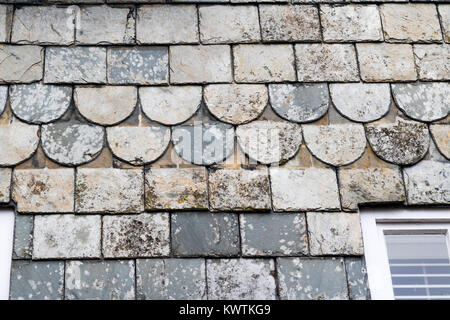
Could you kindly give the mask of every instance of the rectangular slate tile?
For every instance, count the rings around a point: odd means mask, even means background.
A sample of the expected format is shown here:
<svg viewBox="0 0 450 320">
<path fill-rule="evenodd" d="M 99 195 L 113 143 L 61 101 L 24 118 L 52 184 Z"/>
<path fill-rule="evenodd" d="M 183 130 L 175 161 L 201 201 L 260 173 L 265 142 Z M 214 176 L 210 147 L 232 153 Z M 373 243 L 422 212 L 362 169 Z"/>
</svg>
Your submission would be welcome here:
<svg viewBox="0 0 450 320">
<path fill-rule="evenodd" d="M 33 237 L 34 217 L 27 215 L 15 214 L 14 237 L 13 253 L 12 258 L 15 259 L 31 259 L 32 255 L 33 245 Z"/>
<path fill-rule="evenodd" d="M 436 44 L 415 44 L 414 47 L 414 55 L 420 80 L 430 81 L 431 80 L 450 80 L 450 44 L 444 44 L 440 45 Z"/>
<path fill-rule="evenodd" d="M 12 20 L 13 6 L 5 5 L 0 5 L 0 43 L 7 42 L 9 42 L 11 29 L 12 25 Z"/>
<path fill-rule="evenodd" d="M 11 200 L 10 199 L 11 179 L 12 171 L 10 168 L 0 168 L 0 203 L 7 203 Z"/>
<path fill-rule="evenodd" d="M 349 296 L 351 300 L 370 300 L 370 293 L 368 285 L 367 272 L 365 264 L 364 258 L 348 257 L 350 258 L 345 258 L 345 262 L 347 277 L 349 292 Z"/>
<path fill-rule="evenodd" d="M 450 42 L 450 4 L 441 4 L 443 5 L 438 5 L 438 11 L 440 19 L 440 22 L 442 26 L 443 35 L 444 37 L 444 41 L 448 43 Z"/>
<path fill-rule="evenodd" d="M 0 45 L 0 83 L 29 83 L 42 80 L 43 74 L 44 48 L 39 46 L 23 45 L 19 46 L 7 45 Z"/>
</svg>

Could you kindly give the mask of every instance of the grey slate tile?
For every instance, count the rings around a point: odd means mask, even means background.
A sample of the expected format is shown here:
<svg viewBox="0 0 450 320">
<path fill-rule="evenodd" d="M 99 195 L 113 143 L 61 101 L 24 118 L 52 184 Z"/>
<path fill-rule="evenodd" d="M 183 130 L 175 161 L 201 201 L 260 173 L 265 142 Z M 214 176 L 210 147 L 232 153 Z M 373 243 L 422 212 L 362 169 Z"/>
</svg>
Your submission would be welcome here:
<svg viewBox="0 0 450 320">
<path fill-rule="evenodd" d="M 31 259 L 33 246 L 32 244 L 33 236 L 34 217 L 30 215 L 24 215 L 16 214 L 15 219 L 14 236 L 13 255 L 13 259 Z"/>
<path fill-rule="evenodd" d="M 370 293 L 368 285 L 367 272 L 365 265 L 364 258 L 356 258 L 352 257 L 347 259 L 346 257 L 345 262 L 349 292 L 349 296 L 351 300 L 366 300 L 370 299 Z"/>
</svg>

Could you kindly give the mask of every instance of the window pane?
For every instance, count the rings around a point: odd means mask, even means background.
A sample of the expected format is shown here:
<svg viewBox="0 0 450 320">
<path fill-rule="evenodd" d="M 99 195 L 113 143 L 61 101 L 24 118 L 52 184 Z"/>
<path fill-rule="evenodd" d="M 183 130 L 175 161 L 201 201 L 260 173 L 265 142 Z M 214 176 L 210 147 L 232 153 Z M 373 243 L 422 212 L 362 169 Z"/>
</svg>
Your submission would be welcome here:
<svg viewBox="0 0 450 320">
<path fill-rule="evenodd" d="M 447 235 L 443 234 L 416 234 L 412 235 L 400 234 L 389 234 L 385 236 L 386 240 L 391 274 L 395 298 L 403 300 L 408 299 L 450 299 L 450 268 L 449 251 L 447 245 Z"/>
</svg>

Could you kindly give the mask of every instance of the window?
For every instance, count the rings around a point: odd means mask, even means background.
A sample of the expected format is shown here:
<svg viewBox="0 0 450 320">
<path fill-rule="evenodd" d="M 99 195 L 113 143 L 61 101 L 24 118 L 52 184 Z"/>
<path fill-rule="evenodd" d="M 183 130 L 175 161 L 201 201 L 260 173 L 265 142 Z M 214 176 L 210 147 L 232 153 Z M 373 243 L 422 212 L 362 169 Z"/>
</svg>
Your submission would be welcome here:
<svg viewBox="0 0 450 320">
<path fill-rule="evenodd" d="M 421 300 L 437 300 L 450 299 L 450 209 L 409 209 L 407 210 L 373 210 L 366 212 L 361 212 L 361 219 L 369 283 L 372 299 Z"/>
<path fill-rule="evenodd" d="M 12 254 L 13 239 L 14 225 L 14 213 L 12 210 L 0 208 L 0 300 L 7 300 L 9 297 L 9 291 L 10 273 Z"/>
</svg>

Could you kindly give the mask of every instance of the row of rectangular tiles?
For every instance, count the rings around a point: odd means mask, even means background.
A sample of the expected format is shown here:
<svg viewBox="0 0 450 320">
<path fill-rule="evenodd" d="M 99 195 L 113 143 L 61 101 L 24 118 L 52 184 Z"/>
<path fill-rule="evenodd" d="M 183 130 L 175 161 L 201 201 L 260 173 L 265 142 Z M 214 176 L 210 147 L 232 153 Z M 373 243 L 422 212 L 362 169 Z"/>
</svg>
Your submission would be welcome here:
<svg viewBox="0 0 450 320">
<path fill-rule="evenodd" d="M 14 300 L 83 300 L 96 299 L 109 300 L 156 299 L 160 300 L 173 299 L 202 300 L 237 300 L 255 299 L 259 300 L 290 299 L 368 299 L 369 295 L 363 259 L 359 258 L 329 258 L 321 259 L 299 258 L 279 258 L 273 259 L 150 259 L 103 261 L 13 261 L 11 279 L 10 298 Z"/>
</svg>

